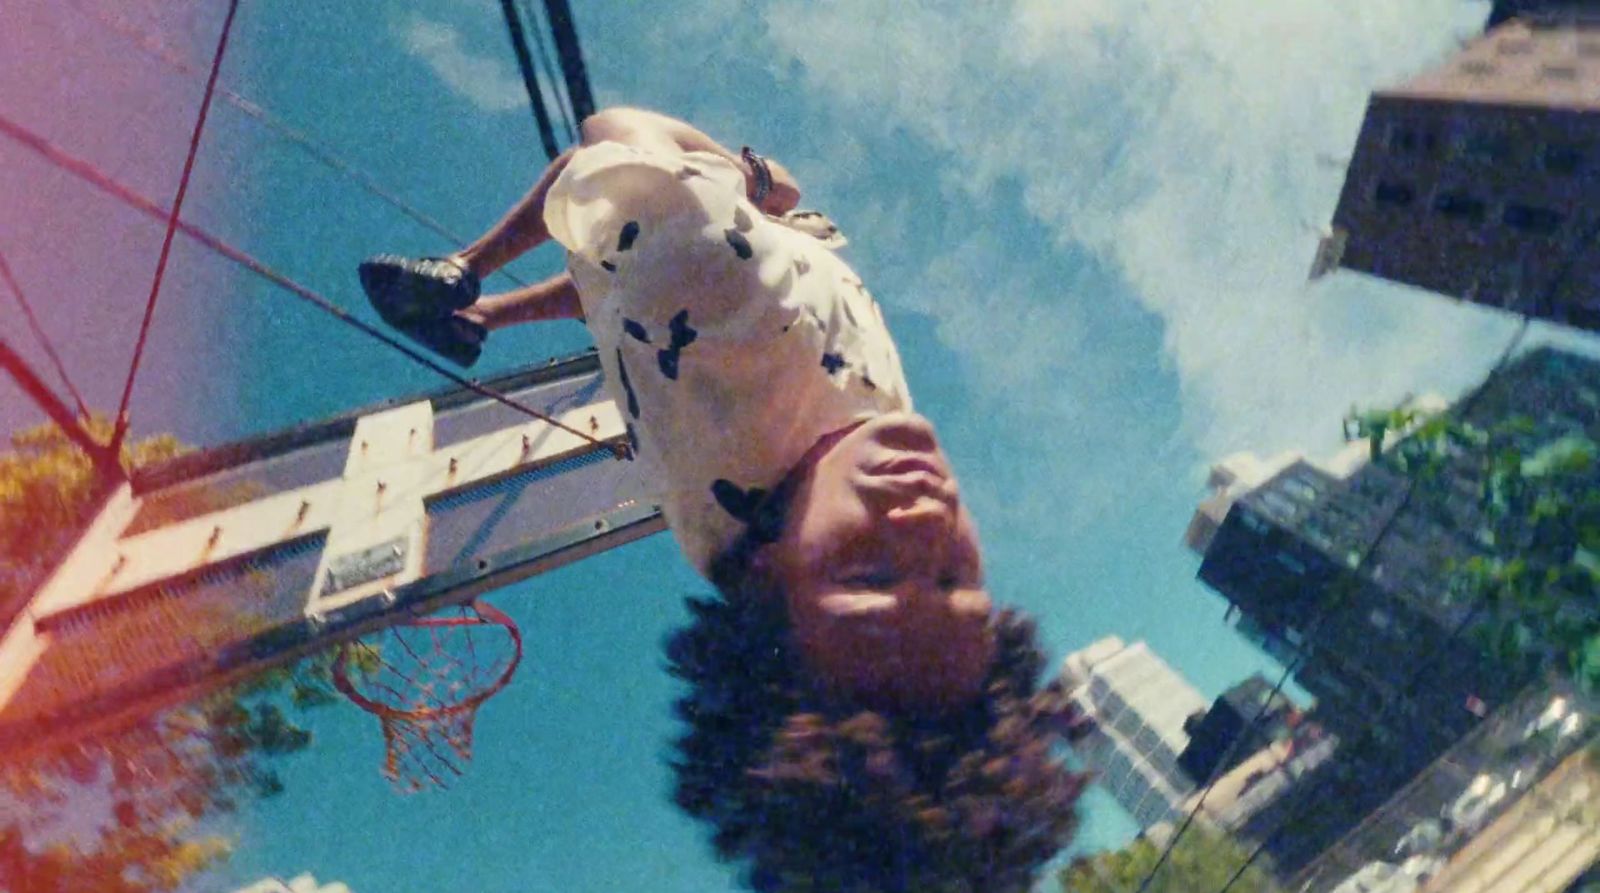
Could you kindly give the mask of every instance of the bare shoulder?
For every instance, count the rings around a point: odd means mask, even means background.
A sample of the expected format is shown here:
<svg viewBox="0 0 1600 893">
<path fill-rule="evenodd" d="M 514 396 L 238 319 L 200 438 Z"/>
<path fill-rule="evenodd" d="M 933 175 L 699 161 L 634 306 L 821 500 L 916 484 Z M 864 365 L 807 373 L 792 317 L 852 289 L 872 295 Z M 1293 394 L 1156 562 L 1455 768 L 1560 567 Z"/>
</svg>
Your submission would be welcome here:
<svg viewBox="0 0 1600 893">
<path fill-rule="evenodd" d="M 651 150 L 675 154 L 682 151 L 677 131 L 683 124 L 676 120 L 652 111 L 633 107 L 619 106 L 601 110 L 585 119 L 580 127 L 584 146 L 609 141 Z"/>
</svg>

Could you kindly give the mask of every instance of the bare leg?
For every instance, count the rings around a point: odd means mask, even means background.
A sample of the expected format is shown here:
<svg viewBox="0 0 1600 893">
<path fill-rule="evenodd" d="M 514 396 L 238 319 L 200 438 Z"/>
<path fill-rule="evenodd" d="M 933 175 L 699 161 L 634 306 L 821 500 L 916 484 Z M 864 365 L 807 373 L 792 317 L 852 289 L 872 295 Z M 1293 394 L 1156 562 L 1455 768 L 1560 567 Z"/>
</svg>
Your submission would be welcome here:
<svg viewBox="0 0 1600 893">
<path fill-rule="evenodd" d="M 522 254 L 549 239 L 550 235 L 544 223 L 544 203 L 549 189 L 570 160 L 575 149 L 569 149 L 556 158 L 545 170 L 533 187 L 506 215 L 480 238 L 452 257 L 480 278 L 486 277 Z"/>
<path fill-rule="evenodd" d="M 509 292 L 481 297 L 478 301 L 457 314 L 492 330 L 527 322 L 567 319 L 583 319 L 578 293 L 569 275 L 562 273 L 540 282 Z"/>
<path fill-rule="evenodd" d="M 561 154 L 546 168 L 529 192 L 498 222 L 472 244 L 451 256 L 457 263 L 482 279 L 551 237 L 543 219 L 546 194 L 572 158 L 576 146 Z M 683 150 L 710 151 L 722 155 L 746 172 L 747 181 L 753 176 L 740 158 L 688 125 L 654 113 L 630 109 L 601 111 L 582 122 L 582 147 L 608 140 L 656 146 L 667 152 Z M 564 273 L 533 285 L 502 294 L 484 296 L 456 314 L 491 330 L 526 322 L 583 318 L 578 293 L 569 276 Z"/>
</svg>

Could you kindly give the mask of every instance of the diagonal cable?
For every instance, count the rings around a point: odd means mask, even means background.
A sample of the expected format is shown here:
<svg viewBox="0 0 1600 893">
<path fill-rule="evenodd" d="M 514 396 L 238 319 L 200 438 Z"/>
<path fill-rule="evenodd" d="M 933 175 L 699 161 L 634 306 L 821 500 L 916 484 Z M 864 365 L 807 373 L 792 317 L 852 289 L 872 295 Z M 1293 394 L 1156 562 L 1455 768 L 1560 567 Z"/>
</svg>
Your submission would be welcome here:
<svg viewBox="0 0 1600 893">
<path fill-rule="evenodd" d="M 626 444 L 605 442 L 450 370 L 402 342 L 353 316 L 330 300 L 195 225 L 179 220 L 176 228 L 200 244 L 265 279 L 350 326 L 377 340 L 457 385 L 573 435 L 590 444 L 604 447 L 619 458 L 627 456 Z M 171 212 L 129 187 L 114 180 L 84 160 L 72 156 L 16 122 L 0 113 L 0 132 L 44 158 L 49 163 L 85 181 L 125 204 L 157 219 L 166 219 Z"/>
<path fill-rule="evenodd" d="M 49 390 L 21 357 L 0 336 L 0 368 L 12 377 L 28 397 L 35 402 L 69 439 L 78 445 L 91 460 L 104 479 L 110 481 L 126 479 L 126 475 L 115 454 L 111 453 L 90 434 L 53 392 Z"/>
<path fill-rule="evenodd" d="M 1375 719 L 1367 725 L 1361 736 L 1349 745 L 1351 751 L 1365 747 L 1374 737 L 1374 733 L 1390 716 L 1391 711 L 1414 691 L 1419 682 L 1429 674 L 1434 664 L 1477 617 L 1485 605 L 1481 598 L 1454 626 L 1444 640 L 1432 648 L 1417 664 L 1401 690 L 1403 697 L 1386 700 Z M 1331 773 L 1321 777 L 1299 796 L 1299 802 L 1274 831 L 1261 840 L 1218 892 L 1227 893 L 1280 835 L 1307 812 L 1309 805 L 1317 801 L 1314 796 L 1331 777 Z M 1528 330 L 1532 317 L 1524 316 L 1516 332 L 1487 378 L 1452 410 L 1463 416 L 1486 390 L 1496 374 L 1506 365 Z M 1408 496 L 1411 483 L 1415 483 L 1415 477 L 1408 479 Z"/>
<path fill-rule="evenodd" d="M 543 100 L 530 54 L 526 37 L 514 0 L 501 0 L 501 6 L 519 71 L 527 93 L 542 143 L 550 159 L 555 160 L 560 153 Z"/>
<path fill-rule="evenodd" d="M 284 139 L 298 146 L 310 157 L 349 179 L 362 189 L 454 246 L 465 245 L 470 241 L 451 230 L 435 218 L 412 205 L 368 174 L 342 158 L 305 131 L 299 130 L 268 110 L 219 81 L 217 93 L 224 101 Z M 127 40 L 144 53 L 180 73 L 194 77 L 201 76 L 200 70 L 127 21 L 98 9 L 85 9 L 79 0 L 71 0 L 80 13 Z M 524 288 L 528 283 L 505 268 L 496 272 Z"/>
<path fill-rule="evenodd" d="M 534 54 L 555 102 L 556 112 L 561 118 L 569 143 L 575 144 L 580 140 L 576 128 L 578 123 L 575 119 L 571 106 L 570 97 L 556 86 L 560 81 L 553 64 L 551 49 L 545 38 L 541 34 L 540 21 L 529 0 L 519 0 L 523 13 L 534 39 Z"/>
<path fill-rule="evenodd" d="M 558 57 L 566 82 L 567 94 L 572 106 L 576 120 L 580 122 L 595 113 L 595 106 L 570 5 L 566 0 L 544 0 L 546 11 Z"/>
<path fill-rule="evenodd" d="M 0 253 L 0 278 L 3 278 L 20 306 L 33 333 L 52 362 L 63 384 L 73 399 L 80 417 L 85 420 L 89 419 L 90 412 L 81 394 L 72 381 L 62 360 L 40 322 L 8 263 L 3 253 Z"/>
<path fill-rule="evenodd" d="M 1585 247 L 1600 237 L 1600 216 L 1593 223 L 1578 232 L 1572 240 L 1562 259 L 1562 263 L 1532 309 L 1546 311 L 1554 305 L 1555 297 L 1573 270 Z M 1533 318 L 1531 313 L 1525 313 L 1516 332 L 1485 379 L 1460 402 L 1460 414 L 1464 414 L 1487 388 L 1494 375 L 1507 364 L 1529 329 Z M 1278 828 L 1255 848 L 1240 867 L 1217 893 L 1227 893 L 1264 851 L 1267 845 L 1278 836 L 1291 821 L 1297 820 L 1304 804 L 1303 802 Z M 1376 726 L 1370 723 L 1360 740 L 1363 744 Z M 1467 625 L 1465 620 L 1451 634 L 1451 640 Z M 1416 479 L 1412 478 L 1408 480 L 1408 498 L 1411 484 Z M 1421 677 L 1419 672 L 1411 684 Z M 1445 645 L 1439 645 L 1436 651 L 1442 650 Z"/>
<path fill-rule="evenodd" d="M 1267 848 L 1282 835 L 1283 831 L 1306 814 L 1312 804 L 1319 802 L 1315 796 L 1333 775 L 1331 769 L 1303 790 L 1296 793 L 1297 802 L 1276 829 L 1257 843 L 1245 860 L 1228 879 L 1218 893 L 1227 893 L 1265 852 Z M 1418 684 L 1432 669 L 1436 661 L 1444 652 L 1477 617 L 1482 607 L 1480 603 L 1473 606 L 1451 630 L 1443 642 L 1430 650 L 1425 659 L 1417 663 L 1401 692 L 1403 696 L 1411 696 Z M 1387 701 L 1376 719 L 1367 725 L 1361 736 L 1348 744 L 1341 752 L 1346 753 L 1364 748 L 1373 738 L 1373 731 L 1389 718 L 1388 713 L 1401 699 L 1396 698 Z"/>
<path fill-rule="evenodd" d="M 1137 893 L 1145 893 L 1195 819 L 1212 789 L 1225 773 L 1214 771 L 1195 804 L 1191 807 L 1177 831 L 1169 838 L 1156 862 L 1145 876 L 1137 889 Z M 1401 498 L 1388 514 L 1350 571 L 1351 579 L 1357 579 L 1415 495 L 1416 478 L 1408 476 Z M 1521 323 L 1483 381 L 1458 403 L 1453 410 L 1464 414 L 1479 399 L 1495 376 L 1509 362 L 1529 329 L 1532 317 L 1524 316 Z M 1227 762 L 1265 716 L 1273 702 L 1303 659 L 1299 655 L 1285 667 L 1270 695 L 1225 752 L 1223 759 L 1218 762 L 1219 768 Z M 1309 643 L 1341 598 L 1335 597 L 1325 601 L 1308 627 L 1304 637 Z M 1258 848 L 1219 893 L 1225 893 L 1260 855 L 1263 847 Z"/>
<path fill-rule="evenodd" d="M 240 0 L 229 0 L 228 10 L 221 31 L 197 117 L 192 132 L 177 191 L 169 215 L 161 249 L 130 366 L 117 411 L 114 431 L 109 448 L 113 455 L 117 454 L 127 433 L 129 404 L 149 334 L 172 244 L 177 231 L 180 212 L 190 183 L 195 162 L 225 53 Z"/>
</svg>

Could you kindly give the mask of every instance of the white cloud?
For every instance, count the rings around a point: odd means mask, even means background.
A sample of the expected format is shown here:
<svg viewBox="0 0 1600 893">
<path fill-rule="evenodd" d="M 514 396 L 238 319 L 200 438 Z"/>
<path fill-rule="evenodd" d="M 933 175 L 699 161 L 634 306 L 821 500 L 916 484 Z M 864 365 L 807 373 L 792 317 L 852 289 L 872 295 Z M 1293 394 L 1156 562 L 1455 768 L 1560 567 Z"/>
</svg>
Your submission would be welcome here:
<svg viewBox="0 0 1600 893">
<path fill-rule="evenodd" d="M 425 62 L 450 90 L 484 111 L 503 112 L 526 107 L 528 100 L 524 85 L 510 64 L 498 55 L 477 54 L 467 50 L 462 36 L 454 27 L 419 16 L 413 16 L 396 28 L 396 36 L 407 52 Z"/>
<path fill-rule="evenodd" d="M 1183 433 L 1208 457 L 1240 449 L 1329 448 L 1350 404 L 1393 400 L 1411 390 L 1459 391 L 1481 375 L 1515 325 L 1503 317 L 1345 272 L 1311 287 L 1304 282 L 1316 241 L 1307 224 L 1330 217 L 1342 176 L 1316 159 L 1350 152 L 1369 91 L 1424 68 L 1482 22 L 1487 5 L 1456 0 L 1346 0 L 1216 0 L 1202 5 L 1183 0 L 1018 0 L 1007 5 L 777 2 L 766 13 L 776 72 L 798 61 L 809 88 L 835 106 L 844 128 L 908 131 L 949 158 L 939 175 L 951 202 L 986 208 L 999 182 L 1020 182 L 1024 207 L 1062 245 L 1083 249 L 1122 276 L 1138 303 L 1163 321 L 1165 358 L 1178 377 L 1184 400 Z M 946 305 L 933 295 L 953 281 L 953 267 L 936 265 L 917 294 L 940 319 L 939 336 L 968 362 L 980 386 L 1059 387 L 1061 346 L 1078 339 L 1086 295 L 1013 293 L 986 326 L 959 326 L 956 314 L 984 312 L 985 303 Z M 978 239 L 959 252 L 969 288 L 993 288 L 991 271 L 1005 252 Z M 1057 423 L 1077 412 L 1070 397 L 1051 404 Z"/>
</svg>

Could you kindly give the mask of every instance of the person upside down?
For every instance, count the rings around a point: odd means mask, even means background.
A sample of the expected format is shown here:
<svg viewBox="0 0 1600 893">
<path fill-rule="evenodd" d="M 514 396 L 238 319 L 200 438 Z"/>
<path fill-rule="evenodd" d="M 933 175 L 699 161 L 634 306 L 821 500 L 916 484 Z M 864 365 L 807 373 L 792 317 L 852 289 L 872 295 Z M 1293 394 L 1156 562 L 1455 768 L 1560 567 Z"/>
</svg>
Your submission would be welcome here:
<svg viewBox="0 0 1600 893">
<path fill-rule="evenodd" d="M 467 248 L 443 258 L 373 257 L 360 266 L 361 285 L 385 321 L 460 365 L 475 363 L 488 333 L 513 324 L 582 319 L 595 341 L 609 390 L 683 554 L 718 590 L 720 599 L 691 601 L 696 622 L 669 642 L 670 669 L 693 689 L 678 706 L 691 731 L 679 742 L 678 803 L 717 826 L 720 855 L 751 860 L 747 878 L 755 889 L 784 889 L 782 877 L 832 878 L 846 889 L 895 890 L 916 879 L 972 877 L 980 890 L 1026 889 L 1031 870 L 1066 842 L 1081 780 L 1062 769 L 1044 746 L 1059 715 L 1036 685 L 1041 665 L 1030 620 L 990 605 L 976 529 L 931 422 L 915 413 L 897 351 L 875 299 L 836 251 L 845 241 L 825 215 L 797 209 L 802 192 L 786 167 L 747 148 L 735 154 L 684 121 L 641 109 L 614 107 L 583 121 L 581 143 L 558 157 L 508 215 Z M 549 239 L 568 250 L 567 272 L 510 293 L 480 296 L 480 280 Z M 824 853 L 770 840 L 785 810 L 826 825 L 830 808 L 859 831 Z M 941 833 L 970 838 L 963 869 L 931 849 Z M 984 777 L 970 758 L 1005 756 L 1005 769 Z M 889 812 L 861 826 L 861 805 Z M 845 768 L 872 756 L 880 772 Z M 886 839 L 884 821 L 902 830 Z"/>
</svg>

